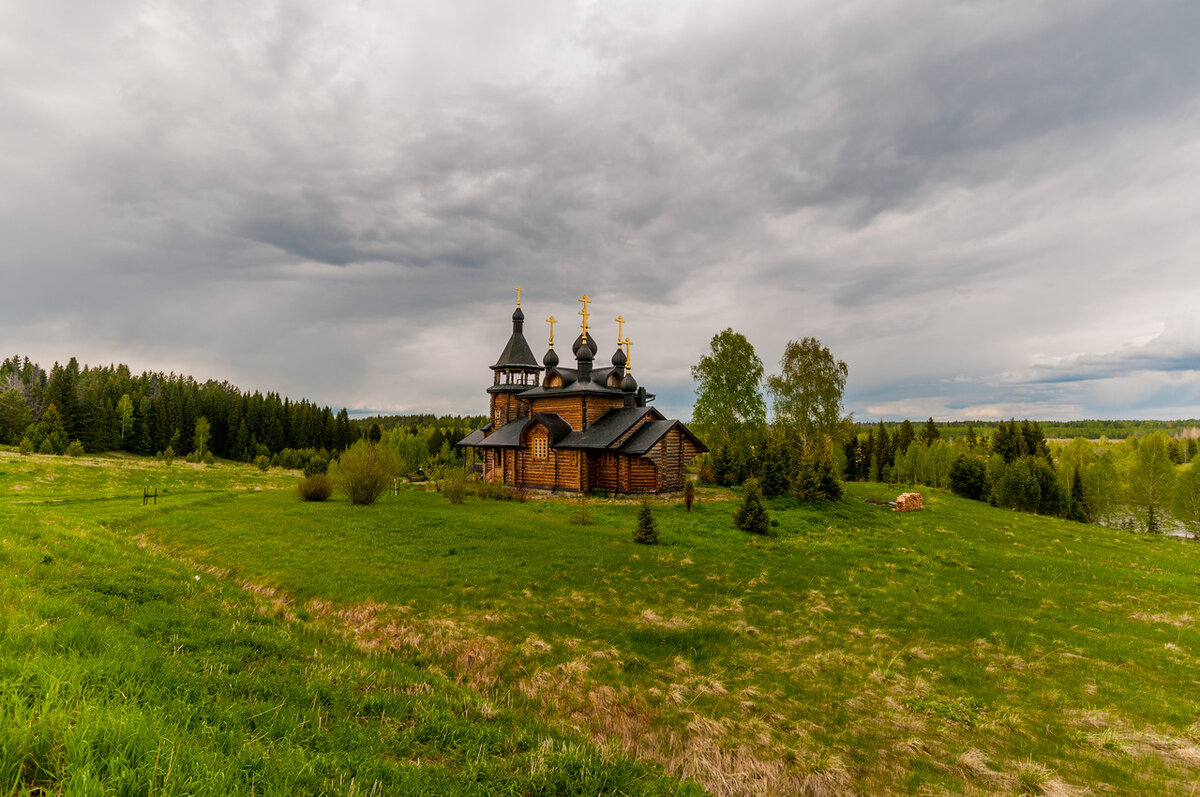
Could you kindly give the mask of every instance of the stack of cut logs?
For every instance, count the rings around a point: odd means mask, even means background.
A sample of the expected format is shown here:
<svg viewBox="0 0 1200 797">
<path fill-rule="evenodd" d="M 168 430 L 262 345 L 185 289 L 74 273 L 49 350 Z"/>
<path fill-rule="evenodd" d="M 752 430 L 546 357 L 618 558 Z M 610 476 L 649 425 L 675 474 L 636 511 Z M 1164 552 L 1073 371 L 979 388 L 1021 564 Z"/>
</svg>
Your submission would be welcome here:
<svg viewBox="0 0 1200 797">
<path fill-rule="evenodd" d="M 896 501 L 895 511 L 902 512 L 921 510 L 923 506 L 921 494 L 917 493 L 910 492 L 899 495 Z"/>
</svg>

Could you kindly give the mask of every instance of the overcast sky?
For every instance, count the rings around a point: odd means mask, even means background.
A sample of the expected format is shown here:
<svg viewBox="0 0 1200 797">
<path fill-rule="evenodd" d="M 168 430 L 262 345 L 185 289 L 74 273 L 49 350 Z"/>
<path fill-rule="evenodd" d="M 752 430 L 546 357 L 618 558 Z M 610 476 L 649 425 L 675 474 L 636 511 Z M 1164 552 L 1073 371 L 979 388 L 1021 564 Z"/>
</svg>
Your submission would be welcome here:
<svg viewBox="0 0 1200 797">
<path fill-rule="evenodd" d="M 858 418 L 1174 418 L 1200 415 L 1200 2 L 752 2 L 245 2 L 37 2 L 0 3 L 0 345 L 5 355 L 179 372 L 352 409 L 486 413 L 488 371 L 507 338 L 518 283 L 531 347 L 542 355 L 550 313 L 563 320 L 559 341 L 574 339 L 578 296 L 588 292 L 603 361 L 615 347 L 617 314 L 627 318 L 635 373 L 669 416 L 691 417 L 693 365 L 725 326 L 746 335 L 772 374 L 787 341 L 814 335 L 850 366 L 845 405 Z"/>
</svg>

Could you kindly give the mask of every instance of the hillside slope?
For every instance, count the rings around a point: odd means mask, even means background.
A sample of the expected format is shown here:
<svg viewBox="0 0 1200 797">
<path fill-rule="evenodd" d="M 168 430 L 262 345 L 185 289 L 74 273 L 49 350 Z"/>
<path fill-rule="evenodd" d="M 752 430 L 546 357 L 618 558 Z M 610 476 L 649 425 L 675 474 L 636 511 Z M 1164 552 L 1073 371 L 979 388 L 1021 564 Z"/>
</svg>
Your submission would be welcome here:
<svg viewBox="0 0 1200 797">
<path fill-rule="evenodd" d="M 897 792 L 932 787 L 963 791 L 1063 791 L 1075 787 L 1184 793 L 1200 774 L 1197 679 L 1200 547 L 999 510 L 937 492 L 927 493 L 925 511 L 898 515 L 861 499 L 891 497 L 878 485 L 851 485 L 842 504 L 815 506 L 776 501 L 774 537 L 753 539 L 731 527 L 729 503 L 705 499 L 690 515 L 678 504 L 656 506 L 663 544 L 646 548 L 630 542 L 636 505 L 592 501 L 590 525 L 576 525 L 577 505 L 555 499 L 512 504 L 470 499 L 455 507 L 433 492 L 406 492 L 364 509 L 343 501 L 303 505 L 287 490 L 254 490 L 252 470 L 196 470 L 187 478 L 211 481 L 212 492 L 170 498 L 156 506 L 0 506 L 30 530 L 80 523 L 70 542 L 169 555 L 181 573 L 200 573 L 228 604 L 270 606 L 275 632 L 301 642 L 343 638 L 357 647 L 340 652 L 349 667 L 397 667 L 494 708 L 519 727 L 549 723 L 568 739 L 580 731 L 599 741 L 626 792 L 661 791 L 663 782 L 612 757 L 612 745 L 720 794 L 820 792 Z M 61 459 L 14 476 L 15 459 L 7 459 L 0 494 L 54 494 L 55 486 L 87 480 Z"/>
</svg>

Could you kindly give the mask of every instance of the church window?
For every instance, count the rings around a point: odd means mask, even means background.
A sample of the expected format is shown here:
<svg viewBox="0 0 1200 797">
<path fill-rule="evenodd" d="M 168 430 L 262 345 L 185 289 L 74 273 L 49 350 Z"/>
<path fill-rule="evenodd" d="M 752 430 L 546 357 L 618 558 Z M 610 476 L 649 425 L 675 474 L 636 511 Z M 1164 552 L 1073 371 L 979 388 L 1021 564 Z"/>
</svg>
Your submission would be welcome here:
<svg viewBox="0 0 1200 797">
<path fill-rule="evenodd" d="M 548 439 L 544 436 L 539 435 L 533 439 L 533 454 L 535 459 L 543 460 L 547 458 L 548 454 Z"/>
</svg>

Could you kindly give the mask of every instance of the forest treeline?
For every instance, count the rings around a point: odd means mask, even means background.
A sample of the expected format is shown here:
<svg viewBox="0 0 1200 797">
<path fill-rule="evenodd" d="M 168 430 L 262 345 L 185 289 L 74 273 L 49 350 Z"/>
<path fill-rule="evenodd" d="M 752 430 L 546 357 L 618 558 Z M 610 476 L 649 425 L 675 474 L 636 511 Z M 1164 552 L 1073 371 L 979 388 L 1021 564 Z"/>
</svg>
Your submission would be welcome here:
<svg viewBox="0 0 1200 797">
<path fill-rule="evenodd" d="M 335 412 L 305 400 L 293 401 L 276 393 L 245 393 L 227 382 L 198 382 L 190 376 L 147 372 L 134 376 L 126 365 L 81 368 L 74 357 L 64 366 L 56 362 L 49 372 L 27 358 L 13 356 L 0 363 L 0 444 L 23 445 L 43 453 L 63 453 L 75 442 L 84 452 L 121 451 L 150 456 L 166 452 L 180 456 L 204 452 L 234 460 L 249 461 L 290 449 L 324 449 L 330 453 L 345 449 L 361 436 L 357 425 L 351 422 L 346 409 Z"/>
<path fill-rule="evenodd" d="M 226 382 L 199 382 L 190 376 L 147 372 L 135 376 L 126 365 L 99 367 L 80 366 L 75 357 L 47 371 L 27 358 L 14 356 L 0 362 L 0 445 L 14 445 L 30 452 L 61 454 L 121 451 L 147 456 L 184 457 L 215 457 L 300 469 L 313 457 L 329 460 L 361 438 L 381 441 L 396 452 L 405 473 L 460 464 L 462 452 L 453 445 L 487 420 L 485 416 L 418 414 L 350 418 L 348 412 L 270 393 L 247 393 Z"/>
<path fill-rule="evenodd" d="M 1200 420 L 1194 419 L 1178 420 L 1117 420 L 1089 419 L 1064 421 L 1041 421 L 1040 425 L 1047 439 L 1070 440 L 1079 437 L 1095 440 L 1104 437 L 1112 440 L 1143 436 L 1155 432 L 1161 432 L 1171 437 L 1200 434 Z M 934 422 L 942 435 L 952 438 L 963 437 L 969 428 L 981 435 L 989 435 L 1007 421 L 972 421 Z M 902 422 L 884 422 L 890 434 L 897 432 Z M 877 424 L 856 422 L 855 426 L 861 434 Z"/>
</svg>

